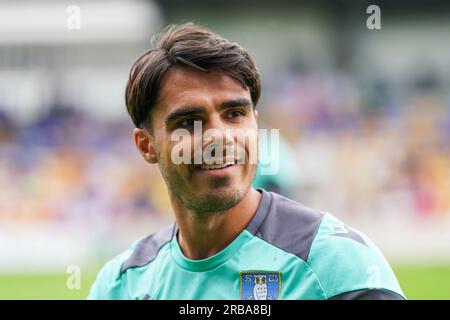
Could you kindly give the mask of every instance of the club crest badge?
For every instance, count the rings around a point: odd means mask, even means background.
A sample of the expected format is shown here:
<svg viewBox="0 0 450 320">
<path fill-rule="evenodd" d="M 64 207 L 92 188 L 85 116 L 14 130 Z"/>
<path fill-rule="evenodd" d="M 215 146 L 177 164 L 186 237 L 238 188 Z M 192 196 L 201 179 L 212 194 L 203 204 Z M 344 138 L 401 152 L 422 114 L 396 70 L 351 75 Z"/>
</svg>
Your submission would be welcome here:
<svg viewBox="0 0 450 320">
<path fill-rule="evenodd" d="M 241 300 L 276 300 L 279 298 L 281 291 L 281 272 L 261 271 L 240 271 L 240 284 Z"/>
</svg>

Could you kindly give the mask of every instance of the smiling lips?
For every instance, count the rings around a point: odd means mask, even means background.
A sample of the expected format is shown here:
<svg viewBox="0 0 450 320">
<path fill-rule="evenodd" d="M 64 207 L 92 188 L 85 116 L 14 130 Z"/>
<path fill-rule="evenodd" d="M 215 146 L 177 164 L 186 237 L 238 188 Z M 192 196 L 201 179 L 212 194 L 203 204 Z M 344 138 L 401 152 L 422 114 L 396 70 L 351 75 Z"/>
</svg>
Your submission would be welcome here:
<svg viewBox="0 0 450 320">
<path fill-rule="evenodd" d="M 233 160 L 222 164 L 204 164 L 200 166 L 200 169 L 203 170 L 213 170 L 222 169 L 237 164 L 237 160 Z"/>
</svg>

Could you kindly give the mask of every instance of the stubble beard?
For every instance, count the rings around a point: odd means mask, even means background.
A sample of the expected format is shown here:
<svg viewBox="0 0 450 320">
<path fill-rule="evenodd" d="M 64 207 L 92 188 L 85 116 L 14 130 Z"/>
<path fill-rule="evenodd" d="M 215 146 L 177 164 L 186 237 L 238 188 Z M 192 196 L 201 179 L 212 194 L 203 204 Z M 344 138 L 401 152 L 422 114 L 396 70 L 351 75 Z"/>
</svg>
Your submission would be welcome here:
<svg viewBox="0 0 450 320">
<path fill-rule="evenodd" d="M 190 192 L 187 183 L 184 187 L 173 183 L 174 180 L 182 181 L 183 177 L 177 176 L 175 177 L 166 170 L 160 166 L 160 171 L 170 192 L 172 192 L 177 198 L 181 205 L 197 216 L 210 216 L 218 214 L 221 214 L 234 207 L 245 197 L 250 189 L 252 182 L 256 175 L 256 170 L 254 171 L 250 184 L 244 189 L 237 189 L 232 186 L 229 177 L 213 179 L 212 181 L 208 181 L 210 191 L 203 192 L 201 195 Z M 225 188 L 225 190 L 221 191 L 220 187 Z"/>
</svg>

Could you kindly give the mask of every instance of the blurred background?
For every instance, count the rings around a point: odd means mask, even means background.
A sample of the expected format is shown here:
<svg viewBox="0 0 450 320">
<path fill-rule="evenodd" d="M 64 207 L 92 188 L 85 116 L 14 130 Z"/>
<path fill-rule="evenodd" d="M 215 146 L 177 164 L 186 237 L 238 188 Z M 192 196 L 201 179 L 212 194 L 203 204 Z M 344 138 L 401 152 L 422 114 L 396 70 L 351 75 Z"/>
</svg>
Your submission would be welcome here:
<svg viewBox="0 0 450 320">
<path fill-rule="evenodd" d="M 137 55 L 150 46 L 151 37 L 168 24 L 192 21 L 206 26 L 245 47 L 254 58 L 261 72 L 263 87 L 259 110 L 262 128 L 280 128 L 281 143 L 278 174 L 271 176 L 258 176 L 254 185 L 276 191 L 312 207 L 329 212 L 371 237 L 390 261 L 408 299 L 450 299 L 450 3 L 443 1 L 245 1 L 230 0 L 221 2 L 168 0 L 162 1 L 22 1 L 0 1 L 0 299 L 84 299 L 97 272 L 106 261 L 127 248 L 132 241 L 173 221 L 165 187 L 156 167 L 147 165 L 135 149 L 132 139 L 132 124 L 125 110 L 124 92 L 129 70 Z M 381 8 L 381 30 L 368 30 L 366 8 L 375 3 Z M 82 287 L 73 289 L 67 286 L 69 266 L 80 266 Z M 271 157 L 271 153 L 262 150 L 262 157 Z"/>
</svg>

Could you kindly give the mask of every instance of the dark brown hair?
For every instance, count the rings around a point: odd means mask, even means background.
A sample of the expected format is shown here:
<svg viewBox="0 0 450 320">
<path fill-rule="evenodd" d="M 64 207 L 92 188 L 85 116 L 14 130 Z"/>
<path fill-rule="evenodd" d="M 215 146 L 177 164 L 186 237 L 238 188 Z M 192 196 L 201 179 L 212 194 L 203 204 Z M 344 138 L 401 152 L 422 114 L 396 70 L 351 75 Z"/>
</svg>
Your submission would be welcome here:
<svg viewBox="0 0 450 320">
<path fill-rule="evenodd" d="M 160 83 L 163 76 L 170 68 L 181 66 L 194 68 L 206 72 L 210 70 L 217 70 L 231 77 L 250 90 L 253 106 L 255 107 L 259 99 L 261 87 L 259 73 L 252 59 L 246 51 L 237 44 L 229 41 L 203 27 L 190 23 L 179 25 L 172 25 L 166 28 L 157 40 L 155 48 L 146 51 L 137 58 L 131 69 L 125 95 L 127 110 L 135 126 L 142 127 L 149 118 L 151 109 L 157 102 Z"/>
</svg>

